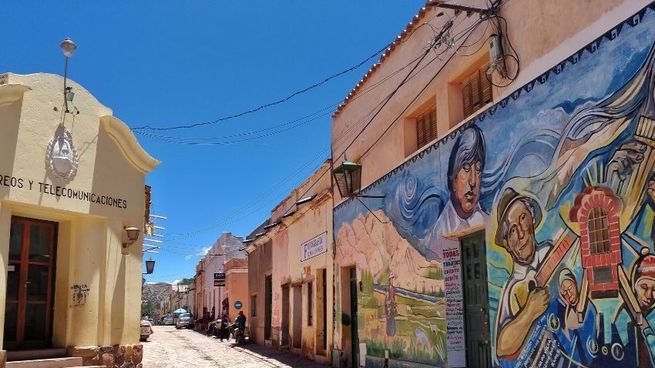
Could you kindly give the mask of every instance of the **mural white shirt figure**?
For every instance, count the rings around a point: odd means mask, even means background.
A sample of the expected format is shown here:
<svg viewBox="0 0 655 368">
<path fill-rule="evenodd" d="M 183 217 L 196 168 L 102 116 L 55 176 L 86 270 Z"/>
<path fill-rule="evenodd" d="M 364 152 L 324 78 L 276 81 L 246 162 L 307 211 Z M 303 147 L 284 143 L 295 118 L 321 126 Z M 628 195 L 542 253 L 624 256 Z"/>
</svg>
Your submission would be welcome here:
<svg viewBox="0 0 655 368">
<path fill-rule="evenodd" d="M 459 246 L 459 242 L 451 239 L 445 238 L 444 235 L 465 229 L 472 226 L 486 223 L 488 216 L 477 203 L 473 213 L 467 219 L 462 219 L 457 213 L 451 201 L 448 202 L 430 232 L 426 237 L 425 243 L 427 246 L 428 252 L 432 259 L 443 259 L 443 250 L 455 246 Z"/>
<path fill-rule="evenodd" d="M 515 262 L 513 265 L 512 275 L 503 289 L 503 292 L 500 301 L 498 319 L 498 324 L 497 324 L 499 331 L 511 318 L 515 317 L 512 313 L 510 307 L 510 291 L 516 283 L 524 280 L 530 271 L 537 271 L 551 249 L 552 247 L 551 242 L 543 242 L 545 243 L 538 244 L 534 259 L 530 265 L 523 265 Z"/>
<path fill-rule="evenodd" d="M 459 250 L 459 241 L 453 239 L 445 238 L 444 235 L 465 229 L 472 226 L 486 223 L 488 216 L 477 203 L 470 216 L 464 219 L 458 215 L 451 201 L 448 202 L 429 233 L 424 239 L 427 253 L 429 258 L 443 260 L 443 272 L 449 276 L 444 279 L 444 289 L 446 298 L 447 334 L 447 360 L 450 367 L 466 367 L 463 307 L 463 297 L 461 287 L 461 260 Z M 444 254 L 444 250 L 451 250 L 448 255 Z"/>
</svg>

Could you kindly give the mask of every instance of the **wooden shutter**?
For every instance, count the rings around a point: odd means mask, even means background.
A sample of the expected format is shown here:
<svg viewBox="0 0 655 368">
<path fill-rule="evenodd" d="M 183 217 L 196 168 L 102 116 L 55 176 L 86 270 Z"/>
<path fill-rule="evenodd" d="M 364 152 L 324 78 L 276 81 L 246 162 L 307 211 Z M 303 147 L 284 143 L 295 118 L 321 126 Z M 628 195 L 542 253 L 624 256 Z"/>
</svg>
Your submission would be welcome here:
<svg viewBox="0 0 655 368">
<path fill-rule="evenodd" d="M 417 147 L 418 148 L 422 147 L 431 141 L 437 138 L 437 129 L 436 108 L 433 106 L 432 108 L 416 118 Z"/>
<path fill-rule="evenodd" d="M 462 99 L 464 118 L 469 116 L 482 107 L 493 100 L 492 93 L 492 86 L 486 75 L 486 71 L 489 65 L 485 65 L 475 71 L 464 81 L 462 89 Z"/>
</svg>

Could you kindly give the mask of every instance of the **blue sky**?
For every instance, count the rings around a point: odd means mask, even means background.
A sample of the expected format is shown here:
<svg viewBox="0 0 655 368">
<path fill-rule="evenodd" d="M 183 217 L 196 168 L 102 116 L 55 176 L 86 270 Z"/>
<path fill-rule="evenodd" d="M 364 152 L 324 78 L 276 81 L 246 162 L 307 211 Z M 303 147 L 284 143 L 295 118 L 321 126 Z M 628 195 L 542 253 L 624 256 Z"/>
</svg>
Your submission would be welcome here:
<svg viewBox="0 0 655 368">
<path fill-rule="evenodd" d="M 69 77 L 82 85 L 131 127 L 145 126 L 166 127 L 213 121 L 281 98 L 359 63 L 394 39 L 424 4 L 422 0 L 383 1 L 355 0 L 325 1 L 163 1 L 97 2 L 69 1 L 48 2 L 34 1 L 7 2 L 4 6 L 2 28 L 3 44 L 0 71 L 24 74 L 40 72 L 63 74 L 63 58 L 58 45 L 66 37 L 71 37 L 79 47 L 69 64 Z M 222 144 L 202 145 L 177 144 L 166 140 L 137 136 L 142 146 L 162 163 L 146 180 L 153 189 L 153 213 L 169 217 L 160 224 L 166 227 L 164 244 L 159 255 L 151 255 L 156 261 L 156 271 L 147 281 L 169 281 L 192 276 L 200 253 L 226 231 L 243 237 L 270 215 L 270 210 L 329 156 L 331 112 L 378 57 L 360 68 L 282 104 L 239 118 L 192 129 L 158 132 L 180 142 L 182 137 L 220 137 L 212 140 Z M 312 121 L 304 120 L 291 124 L 293 128 L 277 134 L 262 130 L 294 121 L 319 111 L 318 118 Z"/>
</svg>

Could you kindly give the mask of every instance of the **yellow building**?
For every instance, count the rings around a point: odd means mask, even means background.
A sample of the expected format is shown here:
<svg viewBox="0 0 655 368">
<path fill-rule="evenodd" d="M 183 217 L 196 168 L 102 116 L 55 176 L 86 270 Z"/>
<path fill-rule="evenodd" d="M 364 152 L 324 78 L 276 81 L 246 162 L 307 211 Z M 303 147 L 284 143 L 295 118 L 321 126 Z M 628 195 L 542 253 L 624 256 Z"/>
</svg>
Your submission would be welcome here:
<svg viewBox="0 0 655 368">
<path fill-rule="evenodd" d="M 140 363 L 143 348 L 139 343 L 139 329 L 141 296 L 142 238 L 139 230 L 144 228 L 145 199 L 144 195 L 145 175 L 160 163 L 144 151 L 126 125 L 82 87 L 68 80 L 75 98 L 65 101 L 63 94 L 65 80 L 59 76 L 47 74 L 18 75 L 9 73 L 0 75 L 0 119 L 2 126 L 0 141 L 0 293 L 4 302 L 0 303 L 1 368 L 8 360 L 60 355 L 83 357 L 84 364 Z"/>
</svg>

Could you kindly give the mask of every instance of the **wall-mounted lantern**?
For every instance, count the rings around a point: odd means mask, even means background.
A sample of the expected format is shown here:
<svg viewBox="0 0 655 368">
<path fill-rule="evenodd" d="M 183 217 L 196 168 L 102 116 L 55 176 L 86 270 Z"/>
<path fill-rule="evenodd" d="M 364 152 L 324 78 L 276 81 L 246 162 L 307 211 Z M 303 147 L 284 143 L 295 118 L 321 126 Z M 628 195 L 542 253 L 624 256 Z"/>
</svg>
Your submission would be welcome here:
<svg viewBox="0 0 655 368">
<path fill-rule="evenodd" d="M 145 274 L 152 274 L 154 271 L 155 261 L 151 259 L 150 259 L 146 261 L 145 260 L 146 270 Z"/>
<path fill-rule="evenodd" d="M 128 254 L 128 252 L 127 248 L 132 244 L 138 240 L 140 232 L 139 228 L 138 228 L 134 226 L 127 226 L 125 227 L 124 228 L 124 233 L 122 244 L 122 254 L 124 255 Z M 127 241 L 124 239 L 127 238 Z"/>
<path fill-rule="evenodd" d="M 361 164 L 349 161 L 344 156 L 344 161 L 338 166 L 333 169 L 333 175 L 340 193 L 341 197 L 350 197 L 356 194 L 360 190 L 361 184 Z"/>
</svg>

